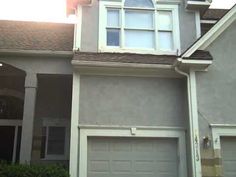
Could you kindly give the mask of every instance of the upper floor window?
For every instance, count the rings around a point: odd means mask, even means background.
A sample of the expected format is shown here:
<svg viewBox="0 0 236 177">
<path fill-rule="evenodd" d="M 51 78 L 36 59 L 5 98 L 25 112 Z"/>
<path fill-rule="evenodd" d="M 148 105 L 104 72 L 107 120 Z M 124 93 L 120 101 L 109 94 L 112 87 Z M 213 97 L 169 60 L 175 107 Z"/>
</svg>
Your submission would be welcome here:
<svg viewBox="0 0 236 177">
<path fill-rule="evenodd" d="M 111 1 L 106 1 L 100 0 L 100 19 L 99 26 L 100 24 L 99 33 L 99 47 L 101 51 L 113 51 L 124 52 L 131 51 L 139 53 L 175 54 L 180 47 L 179 41 L 178 6 L 176 5 L 171 5 L 155 4 L 150 0 L 125 0 L 117 2 Z"/>
</svg>

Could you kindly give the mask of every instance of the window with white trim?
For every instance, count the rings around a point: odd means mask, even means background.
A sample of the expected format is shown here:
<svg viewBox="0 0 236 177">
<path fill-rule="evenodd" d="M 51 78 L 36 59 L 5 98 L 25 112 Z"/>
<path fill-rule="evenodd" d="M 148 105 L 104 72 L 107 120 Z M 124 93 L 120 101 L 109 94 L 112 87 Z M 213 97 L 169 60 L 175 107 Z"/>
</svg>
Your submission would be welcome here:
<svg viewBox="0 0 236 177">
<path fill-rule="evenodd" d="M 128 51 L 141 53 L 176 54 L 180 49 L 179 30 L 178 9 L 178 5 L 173 5 L 155 4 L 150 0 L 122 0 L 117 2 L 111 1 L 105 1 L 101 0 L 100 2 L 99 39 L 99 49 L 102 51 L 109 51 L 126 52 Z"/>
<path fill-rule="evenodd" d="M 41 148 L 41 159 L 50 160 L 66 160 L 68 159 L 69 141 L 69 128 L 67 124 L 68 123 L 58 122 L 58 120 L 52 120 L 48 119 L 50 120 L 44 120 L 44 121 L 42 129 Z"/>
</svg>

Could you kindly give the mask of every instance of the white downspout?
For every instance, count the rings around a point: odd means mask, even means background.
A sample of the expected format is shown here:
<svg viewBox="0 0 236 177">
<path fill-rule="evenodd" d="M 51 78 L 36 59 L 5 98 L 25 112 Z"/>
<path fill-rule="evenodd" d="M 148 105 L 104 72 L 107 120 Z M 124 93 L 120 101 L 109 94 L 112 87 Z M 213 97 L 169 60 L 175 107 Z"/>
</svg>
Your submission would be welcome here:
<svg viewBox="0 0 236 177">
<path fill-rule="evenodd" d="M 187 80 L 187 91 L 188 99 L 189 119 L 189 126 L 190 138 L 191 144 L 190 142 L 191 154 L 192 176 L 193 177 L 202 177 L 201 170 L 200 148 L 199 141 L 199 133 L 197 109 L 196 89 L 195 71 L 190 70 L 189 74 L 182 71 L 178 68 L 178 64 L 174 67 L 176 72 L 182 75 L 186 76 Z M 182 59 L 178 59 L 178 60 L 180 63 Z"/>
</svg>

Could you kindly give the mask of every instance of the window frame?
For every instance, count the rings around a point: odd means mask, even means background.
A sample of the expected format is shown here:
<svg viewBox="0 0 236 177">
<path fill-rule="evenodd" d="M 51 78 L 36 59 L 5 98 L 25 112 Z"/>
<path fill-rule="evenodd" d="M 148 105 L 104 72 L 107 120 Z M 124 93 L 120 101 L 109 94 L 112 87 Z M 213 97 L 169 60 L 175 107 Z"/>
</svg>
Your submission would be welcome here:
<svg viewBox="0 0 236 177">
<path fill-rule="evenodd" d="M 70 134 L 70 125 L 69 120 L 65 119 L 43 119 L 43 123 L 42 128 L 46 128 L 46 132 L 45 147 L 44 158 L 41 158 L 41 160 L 69 160 L 69 156 Z M 49 154 L 47 153 L 48 149 L 48 144 L 49 132 L 49 128 L 51 127 L 61 127 L 65 128 L 65 139 L 64 150 L 64 154 L 61 155 L 57 154 Z"/>
<path fill-rule="evenodd" d="M 99 20 L 99 30 L 98 51 L 101 52 L 112 52 L 125 53 L 129 52 L 143 54 L 154 54 L 177 55 L 181 52 L 180 46 L 180 41 L 179 20 L 178 5 L 176 4 L 163 4 L 153 3 L 154 7 L 155 8 L 140 8 L 124 7 L 124 1 L 126 0 L 116 1 L 106 1 L 103 0 L 99 1 L 99 19 L 106 19 L 106 20 Z M 125 9 L 135 10 L 154 11 L 154 19 L 153 17 L 154 25 L 154 32 L 155 38 L 154 43 L 154 49 L 148 48 L 133 48 L 124 47 L 124 43 L 125 39 L 124 37 L 125 25 Z M 158 15 L 158 11 L 171 11 L 172 13 L 172 28 L 173 50 L 161 50 L 159 49 L 158 40 L 158 21 L 157 23 Z M 108 8 L 113 9 L 120 9 L 120 46 L 107 46 L 106 41 L 107 43 L 107 11 Z"/>
</svg>

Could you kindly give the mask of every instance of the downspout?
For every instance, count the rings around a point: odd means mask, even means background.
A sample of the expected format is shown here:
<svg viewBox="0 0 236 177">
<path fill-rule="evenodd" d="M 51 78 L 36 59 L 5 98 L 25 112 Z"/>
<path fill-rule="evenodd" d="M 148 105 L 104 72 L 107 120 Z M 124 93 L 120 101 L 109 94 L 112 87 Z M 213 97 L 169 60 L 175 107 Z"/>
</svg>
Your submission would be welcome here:
<svg viewBox="0 0 236 177">
<path fill-rule="evenodd" d="M 190 72 L 188 73 L 185 72 L 180 70 L 178 67 L 182 60 L 182 58 L 178 58 L 177 61 L 177 62 L 174 67 L 175 71 L 180 74 L 186 77 L 187 79 L 187 92 L 188 98 L 189 126 L 190 137 L 191 159 L 192 173 L 192 177 L 202 177 L 201 172 L 201 164 L 200 155 L 199 136 L 198 122 L 197 109 L 196 93 L 195 78 L 195 72 L 190 69 Z"/>
</svg>

